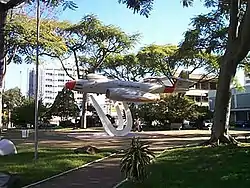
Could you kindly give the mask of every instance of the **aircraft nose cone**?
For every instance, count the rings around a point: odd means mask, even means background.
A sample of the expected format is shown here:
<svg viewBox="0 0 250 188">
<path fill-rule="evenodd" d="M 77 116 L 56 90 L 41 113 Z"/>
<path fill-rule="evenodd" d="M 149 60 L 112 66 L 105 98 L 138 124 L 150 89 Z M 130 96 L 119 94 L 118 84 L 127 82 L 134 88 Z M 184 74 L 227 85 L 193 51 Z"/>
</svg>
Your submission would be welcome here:
<svg viewBox="0 0 250 188">
<path fill-rule="evenodd" d="M 73 90 L 76 84 L 76 81 L 72 80 L 74 81 L 70 81 L 65 84 L 66 89 L 72 90 L 72 88 Z"/>
</svg>

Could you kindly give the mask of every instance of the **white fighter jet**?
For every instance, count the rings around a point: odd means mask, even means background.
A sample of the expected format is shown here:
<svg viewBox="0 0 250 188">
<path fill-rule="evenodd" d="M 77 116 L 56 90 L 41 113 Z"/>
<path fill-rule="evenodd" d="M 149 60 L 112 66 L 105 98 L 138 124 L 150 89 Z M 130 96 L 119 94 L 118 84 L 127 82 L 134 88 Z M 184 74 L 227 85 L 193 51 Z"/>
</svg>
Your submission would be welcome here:
<svg viewBox="0 0 250 188">
<path fill-rule="evenodd" d="M 161 77 L 152 77 L 143 79 L 141 82 L 124 81 L 118 80 L 110 79 L 102 75 L 96 74 L 87 74 L 83 79 L 73 80 L 66 83 L 65 86 L 67 89 L 72 90 L 89 93 L 106 94 L 106 97 L 113 101 L 136 102 L 140 103 L 149 102 L 154 102 L 160 100 L 160 93 L 184 93 L 188 91 L 190 86 L 196 82 L 190 80 L 187 71 L 182 71 L 179 76 L 175 78 Z"/>
</svg>

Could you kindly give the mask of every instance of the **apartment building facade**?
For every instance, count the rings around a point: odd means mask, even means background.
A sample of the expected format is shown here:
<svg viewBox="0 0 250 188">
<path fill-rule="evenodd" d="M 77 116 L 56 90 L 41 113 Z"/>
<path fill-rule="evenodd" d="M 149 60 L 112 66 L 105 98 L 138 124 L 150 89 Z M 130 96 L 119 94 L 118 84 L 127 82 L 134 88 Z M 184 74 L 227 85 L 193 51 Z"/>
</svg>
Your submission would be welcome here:
<svg viewBox="0 0 250 188">
<path fill-rule="evenodd" d="M 208 95 L 209 91 L 214 91 L 216 90 L 217 82 L 216 78 L 212 77 L 212 76 L 204 78 L 203 79 L 204 75 L 202 74 L 190 74 L 189 77 L 190 80 L 197 82 L 191 87 L 189 91 L 186 92 L 186 96 L 195 101 L 196 104 L 200 106 L 205 106 L 209 107 L 209 102 Z"/>
<path fill-rule="evenodd" d="M 48 106 L 52 105 L 58 93 L 58 92 L 62 90 L 66 82 L 72 80 L 66 73 L 64 69 L 62 68 L 45 68 L 47 67 L 39 69 L 39 70 L 38 76 L 39 74 L 39 91 L 38 89 L 39 94 L 39 98 L 42 99 L 44 104 Z M 28 92 L 27 92 L 29 97 L 34 97 L 36 84 L 35 81 L 36 74 L 34 69 L 33 69 L 29 71 L 28 77 Z M 74 91 L 74 95 L 77 103 L 80 106 L 82 102 L 82 94 L 83 93 Z M 75 78 L 76 78 L 76 72 L 75 70 L 71 68 L 67 68 L 67 71 L 69 75 Z"/>
</svg>

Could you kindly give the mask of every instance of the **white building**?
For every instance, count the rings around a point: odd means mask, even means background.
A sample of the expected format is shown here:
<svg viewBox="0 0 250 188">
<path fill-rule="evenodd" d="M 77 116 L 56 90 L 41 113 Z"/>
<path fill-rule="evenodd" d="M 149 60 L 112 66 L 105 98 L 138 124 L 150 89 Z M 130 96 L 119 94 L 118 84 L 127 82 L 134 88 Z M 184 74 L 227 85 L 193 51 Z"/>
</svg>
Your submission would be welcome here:
<svg viewBox="0 0 250 188">
<path fill-rule="evenodd" d="M 39 71 L 39 98 L 42 99 L 44 104 L 49 106 L 52 105 L 58 93 L 58 92 L 62 90 L 66 82 L 72 80 L 66 73 L 64 69 L 62 68 L 50 68 L 46 67 L 44 68 L 40 68 Z M 28 97 L 34 97 L 36 84 L 35 81 L 36 74 L 34 69 L 30 70 L 29 69 L 28 80 Z M 82 101 L 82 93 L 74 91 L 76 102 L 80 105 Z M 76 78 L 76 71 L 71 68 L 67 68 L 69 75 L 75 78 Z"/>
<path fill-rule="evenodd" d="M 217 83 L 216 78 L 212 77 L 203 78 L 203 74 L 190 74 L 189 77 L 189 79 L 194 81 L 198 83 L 196 83 L 191 87 L 189 91 L 187 91 L 185 95 L 195 101 L 197 105 L 201 106 L 205 106 L 209 107 L 209 103 L 208 96 L 209 91 L 213 91 L 216 90 Z"/>
</svg>

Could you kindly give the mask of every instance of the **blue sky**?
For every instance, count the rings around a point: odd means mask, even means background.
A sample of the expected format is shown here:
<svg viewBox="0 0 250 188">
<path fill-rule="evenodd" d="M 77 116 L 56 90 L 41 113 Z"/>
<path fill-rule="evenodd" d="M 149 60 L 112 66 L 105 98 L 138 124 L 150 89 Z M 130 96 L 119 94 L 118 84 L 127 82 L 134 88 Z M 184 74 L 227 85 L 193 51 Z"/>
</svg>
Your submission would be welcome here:
<svg viewBox="0 0 250 188">
<path fill-rule="evenodd" d="M 127 9 L 125 5 L 119 4 L 117 0 L 75 0 L 79 8 L 75 10 L 67 10 L 61 13 L 60 20 L 68 20 L 74 23 L 80 21 L 82 17 L 88 14 L 94 14 L 105 24 L 112 24 L 118 26 L 126 32 L 131 34 L 137 32 L 141 33 L 142 37 L 139 43 L 134 50 L 138 50 L 142 46 L 154 43 L 157 44 L 178 44 L 183 38 L 183 34 L 189 26 L 190 18 L 201 13 L 205 13 L 207 10 L 202 5 L 199 0 L 196 0 L 194 6 L 189 8 L 183 8 L 179 0 L 155 0 L 154 8 L 149 18 L 144 17 L 137 14 L 133 14 L 132 10 Z M 8 68 L 6 76 L 5 88 L 7 89 L 12 88 L 17 86 L 21 88 L 24 95 L 27 91 L 27 69 L 32 67 L 34 65 L 17 65 L 11 64 Z"/>
</svg>

